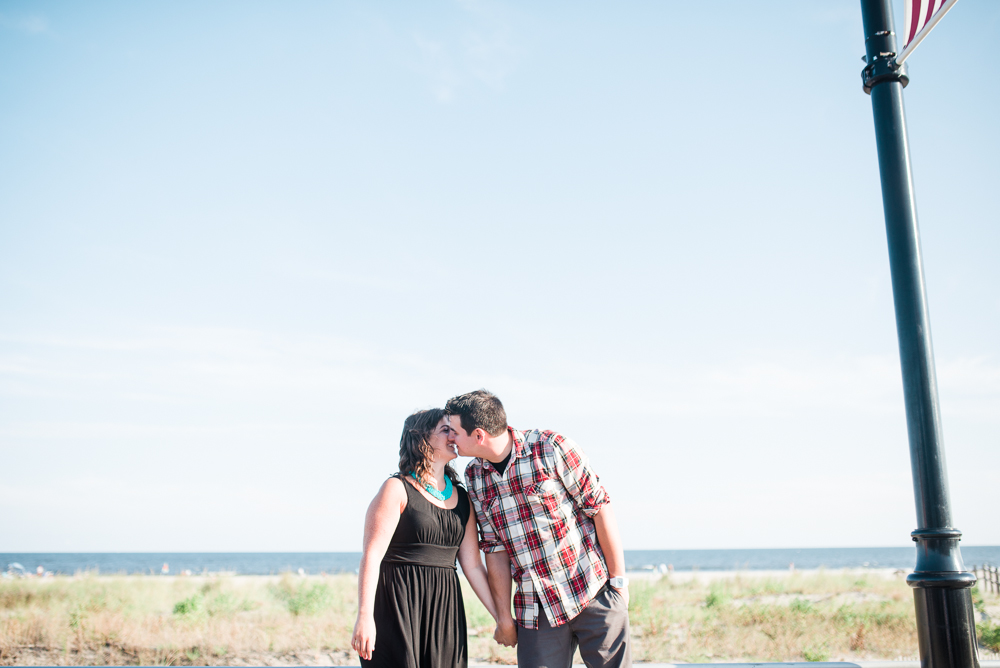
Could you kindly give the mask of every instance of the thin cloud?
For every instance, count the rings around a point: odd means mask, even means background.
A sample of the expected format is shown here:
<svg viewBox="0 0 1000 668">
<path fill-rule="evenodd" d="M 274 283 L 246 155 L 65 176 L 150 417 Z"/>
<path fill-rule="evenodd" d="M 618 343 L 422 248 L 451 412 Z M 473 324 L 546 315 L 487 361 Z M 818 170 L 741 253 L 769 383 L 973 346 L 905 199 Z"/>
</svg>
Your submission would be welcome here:
<svg viewBox="0 0 1000 668">
<path fill-rule="evenodd" d="M 266 549 L 295 543 L 306 549 L 351 549 L 360 533 L 367 487 L 378 483 L 379 471 L 391 466 L 399 422 L 409 409 L 439 404 L 455 393 L 485 386 L 502 395 L 514 425 L 565 428 L 597 457 L 623 505 L 623 530 L 635 535 L 634 547 L 660 547 L 642 537 L 650 530 L 637 508 L 678 501 L 692 490 L 683 487 L 666 501 L 641 490 L 621 489 L 621 480 L 636 475 L 634 464 L 611 465 L 617 424 L 660 425 L 674 468 L 702 461 L 701 447 L 727 456 L 774 440 L 778 452 L 805 454 L 824 439 L 882 440 L 886 424 L 904 440 L 901 383 L 896 355 L 827 357 L 771 351 L 729 364 L 596 365 L 575 358 L 544 374 L 481 375 L 470 371 L 463 360 L 423 358 L 358 340 L 292 335 L 246 329 L 184 327 L 147 329 L 107 338 L 0 337 L 0 394 L 7 404 L 23 406 L 0 420 L 0 438 L 20 461 L 39 451 L 99 452 L 93 466 L 57 470 L 58 482 L 0 479 L 0 509 L 7 511 L 51 496 L 55 488 L 71 490 L 40 511 L 44 535 L 31 526 L 15 527 L 8 544 L 40 544 L 52 549 L 155 549 L 165 539 L 141 522 L 125 544 L 116 536 L 62 527 L 61 508 L 83 497 L 101 518 L 114 514 L 113 498 L 133 498 L 158 518 L 197 517 L 204 507 L 226 506 L 232 534 L 216 537 L 211 520 L 177 522 L 178 535 L 193 549 Z M 706 541 L 698 526 L 729 527 L 727 509 L 739 497 L 745 506 L 796 521 L 804 511 L 783 509 L 781 498 L 807 497 L 810 512 L 826 513 L 824 502 L 846 484 L 867 489 L 850 507 L 859 516 L 874 501 L 903 515 L 910 513 L 907 468 L 869 474 L 831 465 L 817 473 L 796 469 L 794 460 L 785 456 L 732 475 L 719 470 L 716 481 L 727 490 L 703 501 L 686 519 L 657 519 L 657 531 L 689 533 L 688 541 Z M 958 358 L 938 363 L 943 411 L 995 421 L 1000 413 L 1000 363 L 990 358 Z M 311 469 L 290 483 L 272 470 L 290 459 L 365 470 L 347 489 L 357 498 L 347 505 L 327 503 L 321 494 L 299 489 L 301 480 L 318 481 L 320 473 Z M 265 544 L 247 543 L 242 528 L 259 524 L 261 505 L 295 515 L 275 522 Z M 878 542 L 890 523 L 884 517 L 860 534 L 855 526 L 852 540 Z M 735 525 L 723 532 L 727 543 L 758 544 L 762 539 Z M 196 459 L 205 465 L 193 480 L 177 482 L 178 462 Z M 825 426 L 836 415 L 839 427 L 801 434 L 771 427 L 808 423 Z M 332 530 L 331 535 L 299 539 L 317 517 Z M 240 495 L 259 486 L 275 497 L 259 504 Z M 793 540 L 812 545 L 823 537 L 802 529 Z M 629 444 L 626 459 L 643 456 L 645 444 Z M 228 476 L 222 463 L 231 458 L 239 474 Z M 50 534 L 65 534 L 66 546 L 51 544 Z M 968 512 L 967 526 L 990 526 Z M 284 496 L 295 501 L 287 508 L 274 501 Z M 163 462 L 163 470 L 149 468 L 149 461 Z M 197 476 L 217 476 L 210 486 Z M 954 480 L 966 480 L 957 466 Z"/>
<path fill-rule="evenodd" d="M 389 386 L 395 395 L 423 396 L 426 383 L 461 389 L 470 386 L 504 387 L 560 412 L 588 411 L 596 405 L 608 410 L 653 416 L 768 416 L 779 418 L 803 412 L 836 410 L 859 415 L 888 415 L 902 411 L 902 387 L 897 356 L 842 356 L 830 359 L 773 352 L 739 364 L 637 367 L 625 365 L 594 365 L 578 360 L 567 361 L 565 371 L 552 375 L 560 381 L 504 376 L 476 378 L 460 367 L 444 368 L 441 363 L 356 340 L 328 337 L 294 337 L 252 330 L 219 328 L 174 328 L 154 330 L 142 335 L 107 338 L 69 338 L 54 336 L 0 338 L 9 352 L 0 356 L 0 392 L 7 396 L 71 396 L 75 391 L 90 395 L 95 391 L 150 404 L 209 398 L 230 403 L 265 401 L 268 396 L 281 405 L 314 395 L 350 397 L 350 402 L 366 403 L 366 393 L 376 397 Z M 950 413 L 988 417 L 1000 414 L 1000 364 L 988 357 L 946 359 L 937 363 L 943 409 Z"/>
<path fill-rule="evenodd" d="M 512 41 L 509 22 L 506 17 L 504 6 L 481 0 L 459 0 L 458 4 L 468 14 L 477 18 L 481 24 L 480 27 L 467 30 L 463 36 L 462 43 L 469 71 L 474 77 L 495 89 L 501 89 L 506 79 L 514 70 L 521 56 L 521 49 Z"/>
<path fill-rule="evenodd" d="M 51 30 L 47 19 L 43 16 L 37 15 L 33 15 L 21 17 L 12 17 L 0 14 L 0 28 L 19 32 L 30 35 L 40 35 L 51 34 Z"/>
<path fill-rule="evenodd" d="M 457 3 L 464 16 L 464 25 L 457 34 L 432 38 L 418 32 L 412 36 L 419 55 L 414 69 L 428 79 L 435 98 L 442 103 L 454 102 L 460 88 L 466 86 L 468 82 L 478 82 L 496 90 L 502 89 L 506 80 L 515 70 L 523 52 L 511 37 L 510 27 L 501 6 L 476 0 L 463 0 Z"/>
<path fill-rule="evenodd" d="M 447 48 L 442 42 L 429 39 L 419 34 L 414 34 L 414 42 L 420 54 L 420 59 L 416 69 L 422 74 L 429 79 L 433 93 L 438 101 L 444 103 L 451 102 L 461 81 L 452 64 Z"/>
<path fill-rule="evenodd" d="M 518 57 L 518 51 L 509 41 L 505 31 L 499 31 L 486 35 L 474 31 L 467 33 L 463 40 L 463 44 L 468 61 L 468 69 L 474 77 L 493 88 L 498 89 L 502 88 L 506 79 L 515 68 Z"/>
</svg>

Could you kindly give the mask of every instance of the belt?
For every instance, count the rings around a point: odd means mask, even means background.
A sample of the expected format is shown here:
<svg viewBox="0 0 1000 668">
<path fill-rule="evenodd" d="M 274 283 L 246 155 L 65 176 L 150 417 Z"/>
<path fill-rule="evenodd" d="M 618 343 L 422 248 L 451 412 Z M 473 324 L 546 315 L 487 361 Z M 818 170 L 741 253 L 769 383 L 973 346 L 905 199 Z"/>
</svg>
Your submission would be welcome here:
<svg viewBox="0 0 1000 668">
<path fill-rule="evenodd" d="M 382 561 L 384 563 L 395 563 L 449 568 L 456 569 L 455 563 L 459 548 L 421 543 L 408 543 L 389 546 Z"/>
</svg>

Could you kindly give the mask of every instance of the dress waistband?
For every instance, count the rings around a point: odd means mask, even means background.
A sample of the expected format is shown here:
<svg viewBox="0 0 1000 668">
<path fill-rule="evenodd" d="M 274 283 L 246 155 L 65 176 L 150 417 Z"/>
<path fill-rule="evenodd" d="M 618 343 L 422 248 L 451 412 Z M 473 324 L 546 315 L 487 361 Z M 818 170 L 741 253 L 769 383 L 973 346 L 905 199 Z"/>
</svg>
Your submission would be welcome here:
<svg viewBox="0 0 1000 668">
<path fill-rule="evenodd" d="M 382 562 L 387 563 L 397 563 L 437 567 L 456 568 L 455 563 L 459 547 L 450 547 L 431 544 L 417 543 L 389 545 Z"/>
</svg>

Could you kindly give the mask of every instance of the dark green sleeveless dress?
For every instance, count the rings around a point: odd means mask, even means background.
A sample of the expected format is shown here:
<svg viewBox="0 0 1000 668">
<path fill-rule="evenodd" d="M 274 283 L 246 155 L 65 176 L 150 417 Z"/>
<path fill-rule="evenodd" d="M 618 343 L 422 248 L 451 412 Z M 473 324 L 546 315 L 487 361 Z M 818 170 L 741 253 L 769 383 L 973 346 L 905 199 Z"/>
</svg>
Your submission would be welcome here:
<svg viewBox="0 0 1000 668">
<path fill-rule="evenodd" d="M 375 647 L 371 660 L 360 660 L 363 668 L 467 668 L 468 659 L 466 618 L 456 565 L 456 559 L 470 513 L 470 502 L 466 489 L 456 484 L 454 493 L 459 495 L 455 509 L 447 510 L 435 506 L 410 484 L 403 480 L 408 500 L 381 564 L 375 599 L 374 616 L 376 627 Z"/>
</svg>

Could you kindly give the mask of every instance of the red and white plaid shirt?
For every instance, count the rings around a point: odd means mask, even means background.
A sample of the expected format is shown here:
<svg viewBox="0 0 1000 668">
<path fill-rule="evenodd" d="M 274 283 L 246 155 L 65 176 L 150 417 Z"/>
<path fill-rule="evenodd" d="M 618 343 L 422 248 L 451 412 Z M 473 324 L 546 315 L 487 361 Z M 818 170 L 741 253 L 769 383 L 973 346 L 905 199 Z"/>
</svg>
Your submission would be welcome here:
<svg viewBox="0 0 1000 668">
<path fill-rule="evenodd" d="M 552 626 L 562 625 L 579 614 L 598 593 L 609 577 L 592 518 L 610 499 L 583 453 L 573 441 L 556 432 L 535 430 L 522 432 L 507 427 L 513 441 L 512 455 L 503 476 L 498 475 L 491 462 L 476 458 L 466 467 L 466 482 L 480 528 L 480 548 L 487 553 L 506 550 L 511 560 L 512 577 L 516 585 L 514 612 L 517 623 L 528 629 L 538 629 L 538 600 L 542 605 L 547 619 Z"/>
</svg>

